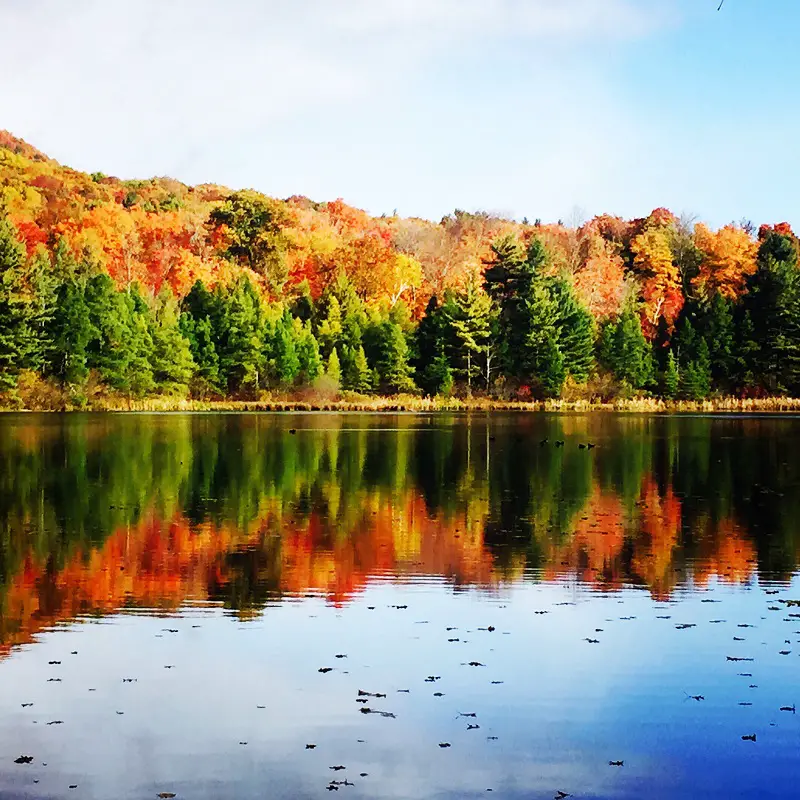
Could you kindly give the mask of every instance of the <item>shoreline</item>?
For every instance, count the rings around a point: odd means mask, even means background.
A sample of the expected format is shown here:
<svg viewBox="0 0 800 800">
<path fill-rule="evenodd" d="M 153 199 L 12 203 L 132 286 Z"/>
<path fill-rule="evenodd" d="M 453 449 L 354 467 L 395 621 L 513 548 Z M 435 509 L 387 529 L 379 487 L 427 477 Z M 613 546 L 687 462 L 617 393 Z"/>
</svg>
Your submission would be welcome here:
<svg viewBox="0 0 800 800">
<path fill-rule="evenodd" d="M 457 398 L 422 398 L 409 395 L 394 397 L 370 397 L 329 400 L 312 399 L 198 400 L 169 397 L 154 397 L 129 400 L 123 397 L 102 396 L 94 398 L 83 407 L 68 404 L 24 406 L 0 405 L 0 413 L 64 413 L 101 412 L 114 413 L 261 412 L 407 413 L 466 412 L 568 412 L 576 413 L 597 412 L 659 414 L 684 413 L 800 413 L 800 398 L 721 398 L 702 401 L 668 400 L 649 398 L 638 398 L 605 402 L 582 400 L 505 401 L 486 398 L 461 399 Z"/>
</svg>

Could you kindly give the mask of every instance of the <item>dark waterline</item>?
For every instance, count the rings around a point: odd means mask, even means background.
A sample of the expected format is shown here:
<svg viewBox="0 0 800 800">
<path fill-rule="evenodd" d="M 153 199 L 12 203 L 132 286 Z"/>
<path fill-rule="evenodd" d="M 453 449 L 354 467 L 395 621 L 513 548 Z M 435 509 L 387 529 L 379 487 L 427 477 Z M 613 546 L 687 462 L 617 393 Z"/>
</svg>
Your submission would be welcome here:
<svg viewBox="0 0 800 800">
<path fill-rule="evenodd" d="M 793 797 L 800 768 L 800 722 L 793 710 L 800 698 L 800 579 L 800 419 L 790 416 L 555 414 L 390 415 L 332 414 L 60 415 L 14 414 L 0 416 L 0 796 L 6 798 L 141 798 L 174 791 L 177 798 L 313 798 L 339 792 L 368 798 L 551 798 L 564 791 L 578 798 Z"/>
</svg>

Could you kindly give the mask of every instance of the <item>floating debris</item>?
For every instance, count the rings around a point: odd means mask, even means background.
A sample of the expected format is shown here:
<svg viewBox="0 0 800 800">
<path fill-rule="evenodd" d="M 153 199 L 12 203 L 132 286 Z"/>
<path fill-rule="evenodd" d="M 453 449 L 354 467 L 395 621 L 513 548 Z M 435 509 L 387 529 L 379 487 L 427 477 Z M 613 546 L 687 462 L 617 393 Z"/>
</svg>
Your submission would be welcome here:
<svg viewBox="0 0 800 800">
<path fill-rule="evenodd" d="M 15 759 L 14 758 L 14 763 L 19 764 L 30 764 L 33 760 L 33 756 L 22 755 Z"/>
</svg>

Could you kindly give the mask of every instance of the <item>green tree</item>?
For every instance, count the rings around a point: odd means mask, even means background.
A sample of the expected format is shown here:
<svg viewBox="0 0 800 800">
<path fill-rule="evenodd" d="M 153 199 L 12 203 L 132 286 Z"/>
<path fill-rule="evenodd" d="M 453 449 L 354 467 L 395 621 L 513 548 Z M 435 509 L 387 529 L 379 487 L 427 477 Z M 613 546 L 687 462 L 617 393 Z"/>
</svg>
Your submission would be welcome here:
<svg viewBox="0 0 800 800">
<path fill-rule="evenodd" d="M 493 308 L 491 300 L 487 294 L 481 290 L 474 273 L 469 276 L 463 291 L 457 292 L 445 306 L 445 310 L 453 336 L 453 346 L 456 364 L 460 365 L 459 372 L 467 380 L 467 393 L 471 396 L 472 379 L 480 373 L 481 369 L 479 361 L 481 357 L 485 358 L 491 333 L 491 328 Z"/>
<path fill-rule="evenodd" d="M 381 389 L 390 393 L 415 391 L 415 387 L 411 376 L 413 371 L 409 363 L 409 349 L 404 332 L 399 324 L 388 319 L 381 321 L 375 320 L 366 331 L 365 344 L 369 346 L 368 358 L 376 370 Z"/>
<path fill-rule="evenodd" d="M 764 236 L 760 246 L 756 271 L 748 280 L 746 293 L 743 299 L 744 312 L 749 314 L 755 347 L 751 351 L 746 371 L 752 374 L 764 390 L 772 394 L 797 391 L 800 387 L 800 282 L 798 270 L 798 246 L 793 237 L 771 231 Z"/>
<path fill-rule="evenodd" d="M 680 382 L 680 393 L 682 397 L 692 400 L 700 400 L 705 398 L 709 395 L 711 388 L 711 363 L 708 346 L 704 337 L 698 336 L 692 356 L 686 360 L 681 369 Z"/>
<path fill-rule="evenodd" d="M 663 377 L 663 393 L 666 398 L 673 399 L 677 397 L 680 383 L 680 376 L 676 359 L 673 351 L 669 350 L 667 355 L 666 366 Z"/>
<path fill-rule="evenodd" d="M 557 310 L 558 320 L 558 348 L 563 355 L 563 368 L 577 383 L 586 383 L 594 365 L 595 336 L 593 318 L 587 309 L 578 301 L 573 288 L 566 280 L 560 279 L 553 282 L 552 291 Z"/>
<path fill-rule="evenodd" d="M 151 317 L 152 363 L 154 380 L 163 390 L 181 393 L 186 392 L 195 370 L 195 366 L 192 356 L 190 341 L 182 335 L 179 323 L 178 306 L 168 288 L 164 287 L 155 298 Z"/>
<path fill-rule="evenodd" d="M 602 364 L 613 373 L 616 379 L 635 390 L 644 389 L 653 382 L 653 364 L 652 349 L 643 334 L 640 317 L 632 308 L 624 310 L 617 322 L 609 322 L 604 326 L 599 340 L 598 355 Z"/>
<path fill-rule="evenodd" d="M 130 326 L 131 318 L 131 311 L 123 294 L 117 291 L 111 278 L 105 272 L 95 275 L 88 280 L 84 293 L 92 335 L 86 349 L 88 368 L 97 370 L 102 381 L 114 389 L 125 392 L 129 387 L 129 369 L 132 350 L 135 344 Z"/>
<path fill-rule="evenodd" d="M 338 387 L 341 381 L 341 369 L 338 354 L 336 347 L 333 347 L 328 358 L 327 364 L 325 372 L 326 376 Z"/>
<path fill-rule="evenodd" d="M 305 383 L 310 384 L 323 374 L 323 363 L 318 343 L 312 332 L 310 323 L 304 325 L 296 318 L 293 322 L 294 328 L 294 335 L 302 378 Z"/>
<path fill-rule="evenodd" d="M 286 257 L 288 242 L 283 231 L 286 216 L 281 204 L 254 191 L 240 191 L 231 195 L 209 215 L 209 227 L 224 243 L 221 254 L 232 261 L 245 265 L 265 278 L 273 291 L 280 291 L 288 275 Z"/>
<path fill-rule="evenodd" d="M 443 382 L 449 379 L 452 384 L 452 373 L 447 356 L 449 327 L 448 315 L 445 306 L 441 305 L 434 294 L 429 300 L 424 314 L 417 327 L 414 337 L 413 359 L 420 388 L 428 395 L 435 395 L 441 392 Z"/>
<path fill-rule="evenodd" d="M 282 386 L 287 387 L 293 385 L 300 373 L 301 367 L 296 345 L 293 322 L 291 317 L 286 311 L 276 324 L 272 340 L 272 347 L 271 360 L 273 373 L 276 379 Z"/>
<path fill-rule="evenodd" d="M 19 241 L 16 229 L 8 220 L 0 218 L 0 391 L 13 388 L 16 384 L 19 371 L 34 364 L 36 360 L 37 346 L 34 325 L 35 310 L 27 294 L 25 283 L 26 259 L 24 245 Z"/>
<path fill-rule="evenodd" d="M 220 331 L 218 352 L 220 363 L 220 377 L 229 392 L 254 391 L 259 387 L 263 372 L 263 347 L 262 336 L 264 324 L 262 304 L 258 294 L 249 279 L 244 276 L 238 279 L 233 286 L 222 295 L 222 318 L 219 323 Z"/>
<path fill-rule="evenodd" d="M 321 352 L 327 357 L 341 342 L 342 334 L 342 317 L 340 304 L 336 296 L 332 294 L 327 298 L 327 309 L 325 317 L 321 319 L 317 328 L 317 337 L 320 347 Z"/>
<path fill-rule="evenodd" d="M 531 319 L 529 303 L 536 271 L 542 268 L 546 262 L 546 252 L 539 238 L 533 238 L 527 254 L 518 239 L 512 236 L 503 236 L 492 244 L 492 258 L 484 274 L 485 288 L 488 294 L 497 304 L 499 311 L 498 323 L 501 359 L 505 373 L 525 380 L 531 371 L 527 354 L 529 337 L 531 333 Z"/>
<path fill-rule="evenodd" d="M 348 361 L 349 366 L 346 367 L 345 374 L 345 388 L 360 393 L 368 393 L 372 388 L 372 375 L 363 346 L 359 344 L 351 358 Z"/>
<path fill-rule="evenodd" d="M 715 293 L 708 304 L 704 307 L 701 322 L 701 328 L 709 349 L 712 379 L 719 386 L 729 389 L 732 384 L 735 372 L 736 354 L 735 329 L 732 302 L 719 293 Z"/>
<path fill-rule="evenodd" d="M 80 388 L 88 378 L 87 351 L 89 343 L 96 334 L 89 320 L 89 310 L 85 300 L 83 287 L 74 279 L 69 279 L 58 287 L 57 296 L 53 315 L 48 324 L 48 337 L 51 343 L 51 352 L 49 372 L 58 378 L 62 383 L 75 389 Z"/>
</svg>

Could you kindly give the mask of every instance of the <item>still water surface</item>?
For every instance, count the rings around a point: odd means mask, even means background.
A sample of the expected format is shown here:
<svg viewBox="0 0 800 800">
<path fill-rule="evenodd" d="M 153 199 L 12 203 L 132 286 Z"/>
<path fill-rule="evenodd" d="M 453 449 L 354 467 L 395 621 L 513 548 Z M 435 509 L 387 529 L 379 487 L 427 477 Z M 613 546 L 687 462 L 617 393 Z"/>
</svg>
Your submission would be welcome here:
<svg viewBox="0 0 800 800">
<path fill-rule="evenodd" d="M 212 798 L 318 798 L 332 794 L 368 798 L 710 798 L 796 797 L 800 770 L 800 601 L 800 418 L 597 415 L 313 415 L 7 415 L 0 417 L 0 797 L 7 798 Z"/>
</svg>

